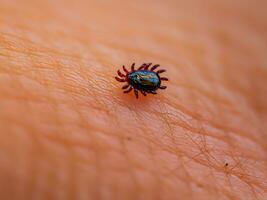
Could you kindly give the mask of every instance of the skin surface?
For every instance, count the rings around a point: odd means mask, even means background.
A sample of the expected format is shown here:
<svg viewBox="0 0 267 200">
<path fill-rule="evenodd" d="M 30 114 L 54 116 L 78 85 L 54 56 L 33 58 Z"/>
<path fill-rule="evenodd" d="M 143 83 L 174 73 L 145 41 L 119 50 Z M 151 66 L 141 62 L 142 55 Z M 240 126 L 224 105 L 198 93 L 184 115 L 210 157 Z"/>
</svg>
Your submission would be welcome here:
<svg viewBox="0 0 267 200">
<path fill-rule="evenodd" d="M 0 0 L 0 199 L 45 200 L 63 199 L 94 200 L 155 200 L 159 199 L 236 200 L 267 200 L 267 91 L 267 27 L 266 8 L 267 4 L 265 0 L 187 1 L 169 0 L 147 1 L 103 1 L 23 0 Z M 123 94 L 119 83 L 113 78 L 122 65 L 130 66 L 135 61 L 138 66 L 146 62 L 159 63 L 167 72 L 163 74 L 171 80 L 165 84 L 169 88 L 159 91 L 159 95 L 149 95 L 136 100 L 133 93 Z"/>
</svg>

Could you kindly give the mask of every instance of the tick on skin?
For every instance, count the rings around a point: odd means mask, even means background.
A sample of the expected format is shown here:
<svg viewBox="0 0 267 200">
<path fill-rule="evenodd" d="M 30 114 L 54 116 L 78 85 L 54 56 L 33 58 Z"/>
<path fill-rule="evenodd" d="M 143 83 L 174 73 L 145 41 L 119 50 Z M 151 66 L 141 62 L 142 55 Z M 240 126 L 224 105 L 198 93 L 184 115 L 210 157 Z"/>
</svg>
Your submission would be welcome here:
<svg viewBox="0 0 267 200">
<path fill-rule="evenodd" d="M 138 97 L 138 91 L 142 93 L 146 97 L 147 93 L 156 94 L 158 89 L 165 89 L 168 87 L 160 85 L 162 81 L 168 81 L 168 78 L 162 77 L 159 75 L 167 70 L 161 69 L 159 70 L 155 72 L 155 71 L 160 65 L 157 64 L 153 66 L 152 66 L 150 70 L 149 67 L 153 64 L 151 63 L 145 63 L 142 65 L 136 70 L 135 69 L 135 63 L 133 63 L 131 67 L 131 71 L 128 71 L 123 65 L 123 69 L 125 73 L 125 74 L 121 73 L 119 69 L 117 72 L 119 77 L 115 77 L 116 80 L 120 82 L 126 82 L 126 83 L 122 88 L 124 91 L 124 93 L 128 93 L 132 91 L 133 90 L 136 97 L 137 99 Z"/>
</svg>

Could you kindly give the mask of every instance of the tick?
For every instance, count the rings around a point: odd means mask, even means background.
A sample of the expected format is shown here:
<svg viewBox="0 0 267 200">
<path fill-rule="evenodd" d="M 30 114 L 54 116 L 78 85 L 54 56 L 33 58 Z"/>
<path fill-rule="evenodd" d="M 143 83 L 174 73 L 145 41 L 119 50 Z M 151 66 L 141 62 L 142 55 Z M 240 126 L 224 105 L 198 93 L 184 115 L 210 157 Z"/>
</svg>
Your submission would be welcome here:
<svg viewBox="0 0 267 200">
<path fill-rule="evenodd" d="M 134 62 L 131 66 L 131 71 L 128 71 L 123 65 L 123 69 L 125 73 L 125 74 L 121 73 L 119 69 L 117 72 L 119 77 L 115 77 L 116 80 L 120 82 L 127 82 L 122 88 L 124 91 L 124 93 L 128 93 L 132 91 L 133 90 L 136 97 L 137 99 L 138 97 L 138 91 L 142 93 L 146 97 L 147 93 L 156 94 L 158 89 L 166 89 L 167 87 L 161 85 L 162 81 L 168 81 L 168 78 L 162 77 L 159 75 L 167 70 L 161 69 L 159 70 L 155 72 L 155 71 L 160 65 L 157 64 L 153 66 L 152 66 L 150 70 L 149 67 L 153 64 L 151 63 L 145 63 L 142 65 L 136 70 L 135 69 L 135 64 Z"/>
</svg>

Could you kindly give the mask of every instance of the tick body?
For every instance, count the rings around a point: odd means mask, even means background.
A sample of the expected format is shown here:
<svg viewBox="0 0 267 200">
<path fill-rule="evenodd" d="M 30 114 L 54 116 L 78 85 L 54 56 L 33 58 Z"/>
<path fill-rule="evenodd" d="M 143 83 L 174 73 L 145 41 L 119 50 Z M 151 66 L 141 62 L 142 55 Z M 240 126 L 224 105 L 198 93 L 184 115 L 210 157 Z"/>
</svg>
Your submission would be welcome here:
<svg viewBox="0 0 267 200">
<path fill-rule="evenodd" d="M 126 82 L 126 84 L 121 88 L 125 90 L 124 93 L 128 93 L 132 91 L 133 90 L 135 94 L 136 98 L 138 98 L 138 92 L 141 92 L 146 97 L 147 93 L 156 94 L 158 89 L 166 89 L 167 87 L 161 85 L 162 81 L 168 81 L 168 79 L 164 77 L 160 77 L 160 74 L 166 71 L 162 69 L 155 72 L 155 70 L 161 65 L 155 65 L 151 67 L 151 69 L 148 68 L 153 64 L 151 63 L 145 63 L 142 65 L 136 70 L 134 69 L 135 63 L 133 63 L 131 67 L 131 71 L 128 71 L 123 65 L 123 69 L 125 73 L 125 74 L 121 73 L 119 69 L 117 72 L 119 77 L 115 77 L 116 80 L 120 82 Z"/>
</svg>

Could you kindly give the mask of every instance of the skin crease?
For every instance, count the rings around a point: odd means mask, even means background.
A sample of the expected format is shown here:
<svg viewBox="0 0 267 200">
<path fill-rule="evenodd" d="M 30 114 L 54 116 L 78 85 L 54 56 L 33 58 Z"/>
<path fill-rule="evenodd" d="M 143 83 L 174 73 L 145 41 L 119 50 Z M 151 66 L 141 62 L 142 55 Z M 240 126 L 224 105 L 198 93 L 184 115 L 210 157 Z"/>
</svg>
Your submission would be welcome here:
<svg viewBox="0 0 267 200">
<path fill-rule="evenodd" d="M 0 199 L 45 199 L 99 199 L 103 200 L 130 199 L 157 200 L 155 199 L 240 200 L 267 199 L 267 131 L 267 63 L 266 59 L 267 45 L 267 35 L 266 0 L 188 1 L 140 1 L 89 1 L 19 0 L 1 0 L 0 7 Z M 133 61 L 139 66 L 145 62 L 160 63 L 162 69 L 168 69 L 164 75 L 170 79 L 167 90 L 160 90 L 158 95 L 141 96 L 137 101 L 133 93 L 123 94 L 121 89 L 122 84 L 115 80 L 116 70 L 125 65 L 129 68 Z"/>
</svg>

